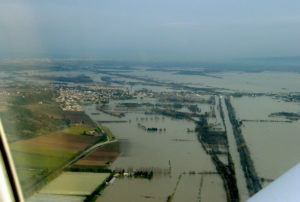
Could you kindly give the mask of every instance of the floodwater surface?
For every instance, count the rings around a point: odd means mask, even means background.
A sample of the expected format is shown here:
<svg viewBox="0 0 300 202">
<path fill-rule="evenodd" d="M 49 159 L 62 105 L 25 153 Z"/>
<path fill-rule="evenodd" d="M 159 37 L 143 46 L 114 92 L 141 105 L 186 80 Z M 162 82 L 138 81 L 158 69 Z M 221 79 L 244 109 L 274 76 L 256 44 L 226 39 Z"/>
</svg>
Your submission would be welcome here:
<svg viewBox="0 0 300 202">
<path fill-rule="evenodd" d="M 150 180 L 146 179 L 124 178 L 118 178 L 114 184 L 105 189 L 105 191 L 100 201 L 166 201 L 167 197 L 172 194 L 178 181 L 178 188 L 174 196 L 174 201 L 182 201 L 185 192 L 185 199 L 190 199 L 187 201 L 198 201 L 198 197 L 209 198 L 213 201 L 226 201 L 226 196 L 221 178 L 216 174 L 216 170 L 210 158 L 202 148 L 196 137 L 195 133 L 187 132 L 187 128 L 194 129 L 195 125 L 192 121 L 178 120 L 158 115 L 146 115 L 143 113 L 136 112 L 127 114 L 122 120 L 128 120 L 128 123 L 112 123 L 106 124 L 121 142 L 126 148 L 121 149 L 120 157 L 112 164 L 111 168 L 114 169 L 136 170 L 153 168 L 154 172 L 154 177 Z M 160 132 L 148 132 L 137 125 L 140 124 L 148 128 L 155 127 L 164 129 Z M 205 180 L 203 186 L 200 196 L 198 193 L 200 188 L 201 176 L 205 176 Z M 95 110 L 94 106 L 85 107 L 86 113 L 91 114 Z M 102 114 L 92 116 L 94 120 L 103 119 Z M 212 175 L 200 174 L 204 172 L 215 172 Z M 177 178 L 182 175 L 179 182 Z M 109 114 L 104 116 L 108 118 Z M 189 174 L 193 172 L 196 174 Z"/>
</svg>

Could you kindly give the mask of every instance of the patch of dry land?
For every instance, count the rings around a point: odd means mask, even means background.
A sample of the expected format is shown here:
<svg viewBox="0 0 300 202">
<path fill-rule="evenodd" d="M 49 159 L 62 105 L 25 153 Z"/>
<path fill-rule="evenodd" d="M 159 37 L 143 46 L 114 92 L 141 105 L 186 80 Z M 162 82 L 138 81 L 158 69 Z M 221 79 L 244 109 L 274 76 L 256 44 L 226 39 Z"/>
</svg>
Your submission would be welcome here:
<svg viewBox="0 0 300 202">
<path fill-rule="evenodd" d="M 31 202 L 65 202 L 83 202 L 85 200 L 85 196 L 80 196 L 62 195 L 44 194 L 35 194 L 26 201 Z"/>
<path fill-rule="evenodd" d="M 111 174 L 109 173 L 100 173 L 78 172 L 63 172 L 60 176 L 55 179 L 45 186 L 39 193 L 46 194 L 67 195 L 89 195 Z"/>
<path fill-rule="evenodd" d="M 110 164 L 111 163 L 118 157 L 119 153 L 119 148 L 118 143 L 114 143 L 106 145 L 105 145 L 96 149 L 89 154 L 85 157 L 76 162 L 73 167 L 85 168 L 86 167 L 90 168 L 91 167 L 104 167 Z"/>
</svg>

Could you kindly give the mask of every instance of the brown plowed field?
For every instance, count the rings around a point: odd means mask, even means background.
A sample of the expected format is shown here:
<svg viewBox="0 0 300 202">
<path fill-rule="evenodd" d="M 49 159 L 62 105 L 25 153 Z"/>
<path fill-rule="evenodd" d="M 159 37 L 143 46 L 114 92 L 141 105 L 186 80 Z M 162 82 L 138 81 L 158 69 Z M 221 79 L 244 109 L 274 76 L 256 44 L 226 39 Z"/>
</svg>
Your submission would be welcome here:
<svg viewBox="0 0 300 202">
<path fill-rule="evenodd" d="M 72 152 L 79 152 L 83 150 L 94 143 L 99 139 L 99 137 L 87 136 L 82 136 L 65 133 L 59 132 L 61 133 L 54 133 L 47 135 L 42 136 L 35 138 L 30 139 L 21 141 L 20 143 L 27 145 L 32 145 L 40 147 L 62 150 L 68 150 Z"/>
<path fill-rule="evenodd" d="M 118 157 L 119 153 L 119 145 L 118 143 L 115 143 L 106 145 L 100 147 L 93 151 L 85 157 L 82 159 L 81 159 L 74 164 L 75 167 L 102 166 L 106 166 L 107 164 L 105 163 L 110 162 L 112 162 Z"/>
</svg>

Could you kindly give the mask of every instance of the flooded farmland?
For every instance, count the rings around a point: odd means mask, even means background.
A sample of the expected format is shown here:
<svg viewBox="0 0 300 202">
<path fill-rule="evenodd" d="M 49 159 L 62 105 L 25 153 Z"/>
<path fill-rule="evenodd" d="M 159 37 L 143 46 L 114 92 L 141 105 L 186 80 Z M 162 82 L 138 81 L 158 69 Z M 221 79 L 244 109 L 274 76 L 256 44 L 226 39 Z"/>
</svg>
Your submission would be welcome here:
<svg viewBox="0 0 300 202">
<path fill-rule="evenodd" d="M 110 169 L 123 169 L 127 170 L 144 169 L 152 169 L 161 170 L 149 181 L 140 179 L 118 178 L 113 185 L 107 187 L 100 200 L 111 201 L 123 199 L 143 201 L 165 201 L 168 196 L 173 193 L 173 201 L 180 201 L 187 198 L 191 201 L 203 200 L 208 201 L 226 201 L 226 193 L 224 189 L 222 180 L 217 173 L 216 168 L 208 154 L 203 149 L 197 138 L 196 133 L 187 132 L 187 129 L 195 129 L 195 123 L 187 120 L 178 120 L 163 116 L 143 113 L 148 107 L 139 110 L 127 109 L 125 118 L 118 118 L 102 112 L 98 115 L 92 115 L 95 111 L 95 105 L 85 107 L 86 112 L 92 116 L 95 121 L 111 120 L 111 123 L 105 123 L 121 142 L 121 154 L 111 166 Z M 269 117 L 271 113 L 283 111 L 292 112 L 299 112 L 299 105 L 295 103 L 289 103 L 271 96 L 245 97 L 231 99 L 238 120 L 244 120 L 241 129 L 246 143 L 249 148 L 254 165 L 263 186 L 267 185 L 270 181 L 275 179 L 298 162 L 299 162 L 297 144 L 299 125 L 297 121 L 291 123 L 282 117 Z M 149 77 L 158 81 L 178 82 L 192 87 L 202 85 L 200 81 L 217 86 L 219 81 L 223 84 L 235 78 L 239 88 L 228 85 L 222 85 L 229 92 L 258 93 L 265 92 L 265 93 L 284 92 L 288 90 L 298 90 L 291 86 L 297 75 L 293 76 L 292 81 L 285 84 L 281 89 L 279 84 L 273 85 L 277 74 L 268 72 L 248 74 L 244 73 L 232 73 L 216 74 L 217 78 L 211 78 L 204 76 L 187 75 L 181 76 L 166 72 L 157 72 Z M 241 201 L 245 201 L 249 196 L 245 179 L 245 175 L 241 165 L 241 160 L 237 148 L 236 141 L 233 136 L 230 122 L 228 119 L 226 107 L 220 97 L 226 120 L 223 124 L 219 112 L 218 104 L 213 107 L 209 104 L 197 103 L 203 114 L 208 113 L 210 117 L 207 122 L 218 130 L 226 130 L 229 143 L 229 148 L 234 162 L 238 188 Z M 155 99 L 148 101 L 144 100 L 118 101 L 110 103 L 110 110 L 123 110 L 117 107 L 118 103 L 125 102 L 150 103 L 155 104 L 160 103 Z M 159 132 L 150 132 L 143 130 L 141 126 L 147 128 L 155 127 L 163 129 Z M 171 90 L 161 86 L 157 89 L 154 85 L 150 90 L 167 92 Z M 134 72 L 138 76 L 144 76 L 148 71 L 143 70 Z M 264 119 L 284 122 L 250 122 Z M 228 160 L 220 155 L 219 159 L 226 164 Z M 278 149 L 279 145 L 288 148 L 283 152 Z M 177 111 L 188 112 L 188 108 L 184 107 Z M 211 175 L 203 174 L 203 172 L 211 172 L 216 174 Z M 126 121 L 122 123 L 113 122 L 119 120 Z M 133 89 L 138 90 L 139 86 L 133 86 Z M 242 77 L 239 81 L 236 74 Z M 210 95 L 201 94 L 204 98 Z M 283 76 L 292 77 L 288 73 Z M 265 141 L 269 143 L 266 148 Z M 274 167 L 274 161 L 278 166 Z M 256 110 L 249 110 L 250 107 Z M 293 145 L 292 148 L 286 145 Z M 200 174 L 190 174 L 195 172 Z M 295 131 L 290 133 L 286 131 Z"/>
<path fill-rule="evenodd" d="M 130 1 L 70 1 L 0 0 L 0 144 L 2 159 L 0 175 L 6 176 L 0 190 L 0 202 L 15 198 L 15 201 L 42 202 L 237 202 L 251 201 L 278 182 L 287 172 L 300 165 L 300 1 L 229 1 L 175 1 L 170 0 Z M 278 183 L 287 190 L 283 194 L 290 196 L 290 192 L 299 192 Z"/>
<path fill-rule="evenodd" d="M 202 148 L 198 141 L 194 133 L 187 132 L 187 127 L 192 129 L 196 126 L 193 122 L 184 120 L 178 120 L 156 115 L 146 115 L 143 113 L 134 112 L 136 113 L 128 113 L 124 119 L 129 123 L 105 123 L 121 142 L 121 152 L 120 156 L 111 166 L 112 169 L 155 169 L 154 176 L 151 180 L 131 179 L 119 179 L 112 185 L 106 189 L 101 199 L 105 201 L 138 201 L 165 201 L 168 195 L 172 193 L 180 175 L 182 176 L 178 185 L 178 190 L 174 197 L 174 201 L 181 201 L 183 196 L 188 197 L 191 201 L 195 201 L 200 197 L 208 198 L 213 197 L 215 201 L 225 201 L 225 193 L 222 186 L 222 182 L 215 169 L 209 157 Z M 147 127 L 153 127 L 164 128 L 166 131 L 156 132 L 147 132 L 138 127 L 139 123 Z M 94 105 L 86 108 L 87 113 L 91 114 L 95 109 Z M 103 118 L 102 113 L 97 116 L 93 116 L 94 120 Z M 200 188 L 201 180 L 202 176 L 204 176 L 203 184 Z M 192 190 L 195 194 L 185 195 Z M 104 117 L 112 119 L 116 117 L 110 117 L 107 115 Z M 210 172 L 213 174 L 201 174 L 206 172 Z M 201 194 L 197 195 L 201 188 Z"/>
<path fill-rule="evenodd" d="M 117 94 L 124 92 L 121 99 L 108 98 L 89 104 L 83 103 L 81 106 L 85 113 L 99 126 L 104 126 L 110 129 L 115 139 L 110 139 L 116 142 L 96 149 L 82 156 L 72 163 L 71 171 L 95 168 L 94 172 L 112 171 L 114 175 L 112 182 L 105 182 L 106 186 L 100 191 L 96 188 L 104 181 L 93 177 L 86 178 L 86 183 L 94 186 L 88 190 L 77 187 L 77 191 L 64 186 L 58 192 L 57 187 L 64 183 L 60 182 L 55 185 L 55 181 L 60 180 L 65 176 L 66 172 L 56 178 L 29 199 L 32 201 L 46 200 L 75 201 L 84 201 L 89 194 L 96 190 L 97 201 L 142 201 L 218 201 L 244 201 L 261 188 L 260 185 L 264 187 L 300 161 L 299 137 L 300 125 L 296 115 L 300 113 L 299 103 L 290 98 L 297 93 L 297 87 L 293 86 L 299 75 L 284 74 L 283 77 L 292 79 L 283 85 L 278 84 L 274 85 L 277 74 L 268 72 L 260 73 L 246 73 L 236 72 L 216 73 L 208 75 L 179 75 L 175 72 L 157 72 L 150 74 L 146 69 L 140 69 L 131 74 L 127 72 L 115 72 L 111 71 L 94 74 L 90 72 L 72 72 L 74 76 L 84 74 L 89 75 L 97 85 L 88 90 L 92 92 L 105 89 L 112 90 L 107 86 L 99 88 L 108 77 L 116 83 L 104 84 L 113 86 Z M 246 170 L 251 170 L 258 186 L 251 187 L 252 182 Z M 234 113 L 229 110 L 226 99 L 230 100 Z M 72 84 L 70 88 L 79 93 L 81 89 Z M 139 172 L 153 172 L 151 176 L 141 174 L 137 176 Z M 235 114 L 236 122 L 232 122 L 232 114 Z M 250 161 L 252 167 L 244 167 Z M 88 173 L 83 172 L 77 175 L 84 176 Z M 83 87 L 88 89 L 90 84 Z M 289 93 L 291 89 L 296 92 Z M 243 146 L 245 150 L 239 150 Z M 62 76 L 66 73 L 60 72 Z"/>
<path fill-rule="evenodd" d="M 237 114 L 237 117 L 241 120 L 247 120 L 243 122 L 242 130 L 248 146 L 249 146 L 252 157 L 259 176 L 268 179 L 275 179 L 295 165 L 300 161 L 299 153 L 300 153 L 299 145 L 300 141 L 299 137 L 300 125 L 299 121 L 286 122 L 287 119 L 280 117 L 268 117 L 271 113 L 284 111 L 285 112 L 300 112 L 300 104 L 292 102 L 287 102 L 269 97 L 244 97 L 242 98 L 236 98 L 232 99 L 232 102 Z M 272 120 L 269 122 L 259 120 Z"/>
<path fill-rule="evenodd" d="M 213 73 L 206 75 L 197 75 L 189 74 L 183 75 L 177 72 L 180 71 L 176 68 L 171 71 L 151 71 L 143 70 L 132 72 L 139 76 L 143 76 L 152 78 L 157 80 L 173 82 L 179 82 L 186 83 L 190 86 L 197 87 L 201 87 L 224 88 L 228 91 L 251 92 L 255 93 L 260 92 L 279 92 L 294 91 L 299 92 L 300 80 L 300 74 L 295 74 L 288 72 L 261 72 L 257 73 L 241 72 L 227 72 Z M 184 68 L 185 70 L 189 68 Z"/>
</svg>

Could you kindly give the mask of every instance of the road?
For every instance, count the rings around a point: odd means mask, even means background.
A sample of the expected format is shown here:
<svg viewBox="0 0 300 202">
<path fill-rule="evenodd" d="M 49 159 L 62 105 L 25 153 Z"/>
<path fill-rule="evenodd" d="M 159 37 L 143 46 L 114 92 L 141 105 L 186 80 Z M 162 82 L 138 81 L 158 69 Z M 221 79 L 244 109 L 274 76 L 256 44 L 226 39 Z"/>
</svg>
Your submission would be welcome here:
<svg viewBox="0 0 300 202">
<path fill-rule="evenodd" d="M 94 145 L 93 145 L 90 147 L 81 152 L 80 154 L 75 157 L 69 162 L 62 167 L 62 169 L 65 169 L 66 168 L 77 161 L 81 158 L 83 157 L 93 150 L 99 147 L 101 147 L 105 145 L 117 142 L 119 140 L 109 140 L 107 141 L 98 143 Z"/>
<path fill-rule="evenodd" d="M 225 122 L 228 141 L 230 153 L 235 166 L 235 172 L 236 176 L 237 184 L 239 191 L 241 201 L 244 201 L 248 199 L 249 197 L 248 193 L 246 180 L 244 174 L 241 164 L 240 157 L 237 147 L 233 132 L 232 125 L 229 119 L 228 114 L 227 106 L 226 105 L 223 97 L 219 99 L 221 99 L 222 109 L 223 109 Z"/>
</svg>

